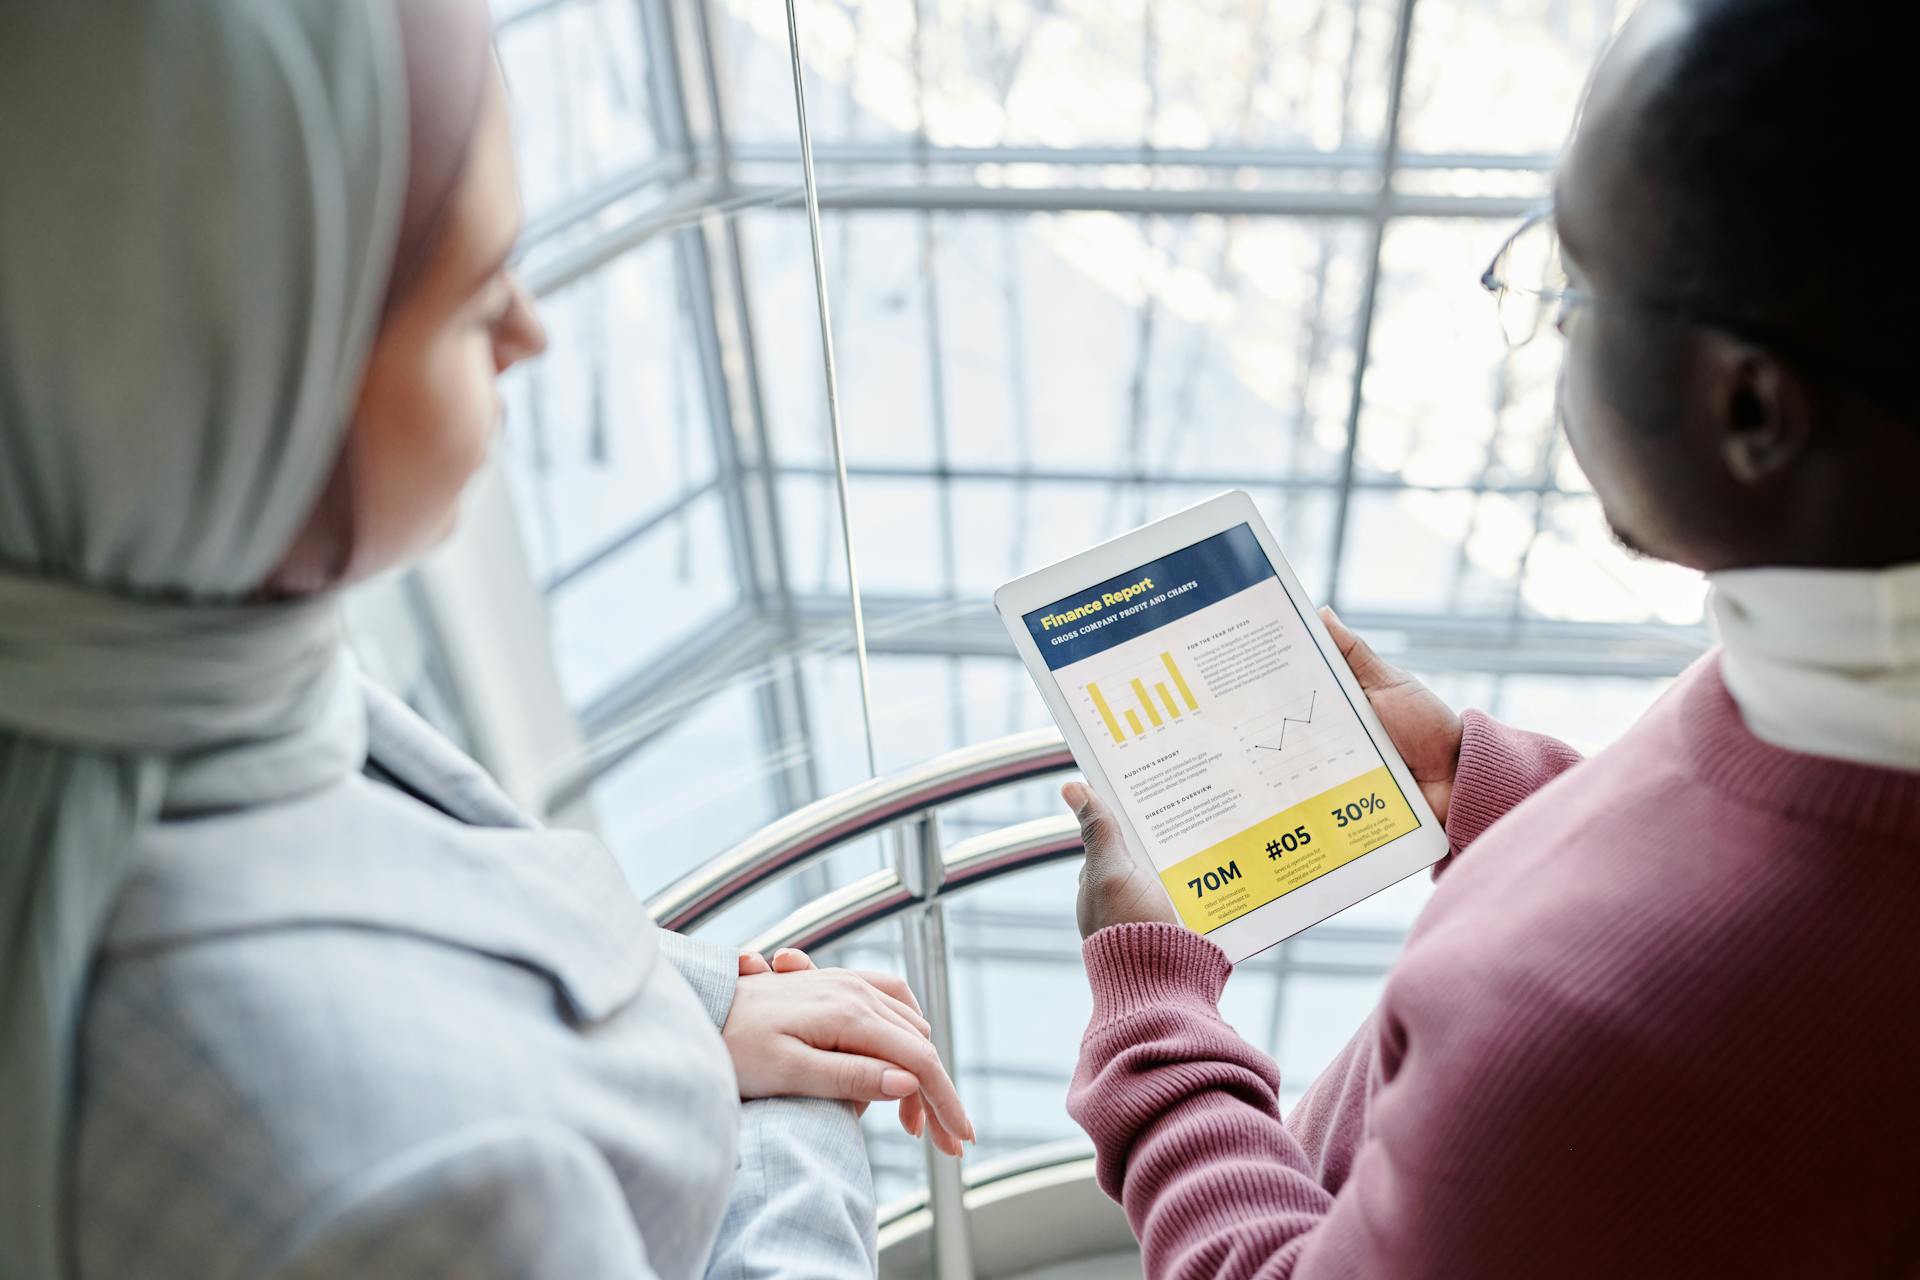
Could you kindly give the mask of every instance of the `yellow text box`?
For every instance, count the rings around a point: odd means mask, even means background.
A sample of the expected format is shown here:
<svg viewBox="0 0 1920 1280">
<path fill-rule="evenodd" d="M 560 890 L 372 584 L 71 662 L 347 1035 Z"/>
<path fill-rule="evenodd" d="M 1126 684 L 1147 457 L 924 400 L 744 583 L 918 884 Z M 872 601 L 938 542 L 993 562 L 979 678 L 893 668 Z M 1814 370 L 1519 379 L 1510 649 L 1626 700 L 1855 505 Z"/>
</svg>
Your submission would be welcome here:
<svg viewBox="0 0 1920 1280">
<path fill-rule="evenodd" d="M 1162 873 L 1163 881 L 1184 923 L 1199 933 L 1209 932 L 1417 828 L 1418 822 L 1385 765 L 1317 795 L 1182 860 Z"/>
</svg>

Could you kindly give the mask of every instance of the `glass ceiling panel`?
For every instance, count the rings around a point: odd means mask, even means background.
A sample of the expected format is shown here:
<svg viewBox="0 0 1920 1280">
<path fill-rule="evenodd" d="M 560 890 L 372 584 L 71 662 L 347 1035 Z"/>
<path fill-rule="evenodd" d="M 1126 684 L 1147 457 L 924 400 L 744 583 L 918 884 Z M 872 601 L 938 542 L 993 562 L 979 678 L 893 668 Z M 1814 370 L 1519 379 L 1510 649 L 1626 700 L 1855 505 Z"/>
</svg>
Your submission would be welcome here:
<svg viewBox="0 0 1920 1280">
<path fill-rule="evenodd" d="M 779 815 L 779 790 L 774 777 L 780 762 L 763 748 L 764 729 L 753 683 L 745 681 L 718 691 L 672 723 L 643 750 L 626 758 L 596 781 L 590 797 L 599 829 L 637 892 L 651 894 Z M 731 762 L 728 768 L 714 769 L 716 759 Z"/>
<path fill-rule="evenodd" d="M 825 224 L 845 427 L 850 465 L 1158 477 L 1335 478 L 1342 452 L 1365 236 L 1360 224 L 1344 220 L 1139 216 L 1104 213 L 902 213 L 828 213 Z M 757 329 L 780 340 L 760 364 L 776 451 L 782 462 L 824 466 L 828 462 L 818 338 L 810 325 L 811 275 L 804 223 L 799 214 L 767 211 L 742 220 Z"/>
<path fill-rule="evenodd" d="M 541 316 L 550 334 L 550 351 L 541 359 L 513 370 L 503 384 L 508 407 L 499 448 L 521 505 L 522 531 L 538 577 L 548 583 L 614 546 L 627 533 L 714 482 L 716 470 L 708 406 L 694 345 L 696 332 L 676 265 L 673 240 L 663 237 L 613 260 L 603 269 L 540 301 Z"/>
<path fill-rule="evenodd" d="M 731 558 L 731 540 L 720 494 L 709 492 L 680 507 L 552 594 L 547 602 L 554 657 L 564 690 L 579 709 L 608 695 L 625 680 L 647 682 L 652 661 L 685 654 L 705 626 L 713 625 L 739 602 L 742 593 Z"/>
<path fill-rule="evenodd" d="M 1596 498 L 1588 494 L 1545 498 L 1540 536 L 1527 565 L 1524 590 L 1529 607 L 1547 616 L 1587 621 L 1625 623 L 1648 621 L 1695 625 L 1702 620 L 1703 584 L 1698 574 L 1625 550 L 1609 530 Z"/>
<path fill-rule="evenodd" d="M 1420 0 L 1416 7 L 1403 112 L 1403 143 L 1408 151 L 1549 154 L 1557 152 L 1568 136 L 1578 102 L 1597 54 L 1634 8 L 1634 0 Z"/>
<path fill-rule="evenodd" d="M 1388 0 L 1323 0 L 1319 3 L 1230 0 L 1055 0 L 921 0 L 802 0 L 799 9 L 815 139 L 823 143 L 903 141 L 921 136 L 933 146 L 1045 145 L 1050 147 L 1151 146 L 1164 148 L 1265 147 L 1323 150 L 1376 146 L 1382 132 L 1395 6 Z M 734 129 L 744 139 L 790 142 L 794 131 L 783 9 L 747 0 L 719 0 Z"/>
<path fill-rule="evenodd" d="M 1357 614 L 1365 612 L 1518 615 L 1516 589 L 1523 562 L 1531 546 L 1538 498 L 1530 494 L 1476 494 L 1469 491 L 1357 492 L 1349 512 L 1349 532 L 1342 586 L 1342 610 Z"/>
<path fill-rule="evenodd" d="M 519 178 L 529 217 L 537 218 L 565 199 L 656 153 L 660 147 L 659 128 L 648 95 L 648 56 L 640 23 L 640 7 L 629 0 L 564 0 L 560 3 L 495 4 L 500 20 L 496 48 L 511 94 Z"/>
<path fill-rule="evenodd" d="M 1536 486 L 1551 480 L 1551 460 L 1561 446 L 1555 418 L 1555 386 L 1561 353 L 1559 335 L 1548 326 L 1528 347 L 1509 353 L 1499 329 L 1494 305 L 1477 281 L 1511 226 L 1506 222 L 1474 219 L 1402 219 L 1391 222 L 1383 245 L 1380 286 L 1356 461 L 1356 474 L 1369 480 L 1394 479 L 1427 486 Z"/>
</svg>

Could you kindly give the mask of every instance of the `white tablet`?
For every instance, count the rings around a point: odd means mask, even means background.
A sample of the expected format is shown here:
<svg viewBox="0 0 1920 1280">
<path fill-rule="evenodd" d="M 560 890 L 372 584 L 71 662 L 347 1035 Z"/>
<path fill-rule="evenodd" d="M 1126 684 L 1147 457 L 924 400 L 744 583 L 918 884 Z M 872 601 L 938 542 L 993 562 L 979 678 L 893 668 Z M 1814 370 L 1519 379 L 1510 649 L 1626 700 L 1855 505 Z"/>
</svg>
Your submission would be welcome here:
<svg viewBox="0 0 1920 1280">
<path fill-rule="evenodd" d="M 1215 940 L 1235 963 L 1438 861 L 1447 852 L 1448 840 L 1248 496 L 1236 490 L 1185 510 L 1000 587 L 994 602 L 1086 778 L 1117 816 L 1132 854 L 1152 869 L 1188 927 Z"/>
</svg>

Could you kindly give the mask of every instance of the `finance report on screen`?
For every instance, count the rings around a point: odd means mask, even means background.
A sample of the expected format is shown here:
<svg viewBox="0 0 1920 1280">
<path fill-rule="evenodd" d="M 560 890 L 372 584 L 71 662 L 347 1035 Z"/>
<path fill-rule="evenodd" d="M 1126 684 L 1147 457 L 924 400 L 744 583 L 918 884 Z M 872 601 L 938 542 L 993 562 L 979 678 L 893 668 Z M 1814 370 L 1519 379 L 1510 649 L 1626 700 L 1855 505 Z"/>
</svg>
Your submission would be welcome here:
<svg viewBox="0 0 1920 1280">
<path fill-rule="evenodd" d="M 1183 921 L 1199 933 L 1212 931 L 1418 828 L 1418 820 L 1250 526 L 1241 524 L 1022 616 Z"/>
</svg>

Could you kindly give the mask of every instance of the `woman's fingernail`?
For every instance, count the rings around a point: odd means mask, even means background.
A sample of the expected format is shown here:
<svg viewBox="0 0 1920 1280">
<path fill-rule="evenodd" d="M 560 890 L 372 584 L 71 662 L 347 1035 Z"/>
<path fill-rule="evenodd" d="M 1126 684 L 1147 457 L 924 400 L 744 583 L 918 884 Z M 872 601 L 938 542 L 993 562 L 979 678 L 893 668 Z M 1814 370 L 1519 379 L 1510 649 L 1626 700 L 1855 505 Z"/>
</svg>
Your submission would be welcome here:
<svg viewBox="0 0 1920 1280">
<path fill-rule="evenodd" d="M 896 1098 L 908 1096 L 918 1091 L 919 1086 L 915 1077 L 906 1071 L 895 1068 L 884 1070 L 881 1080 L 882 1091 L 888 1096 Z"/>
</svg>

